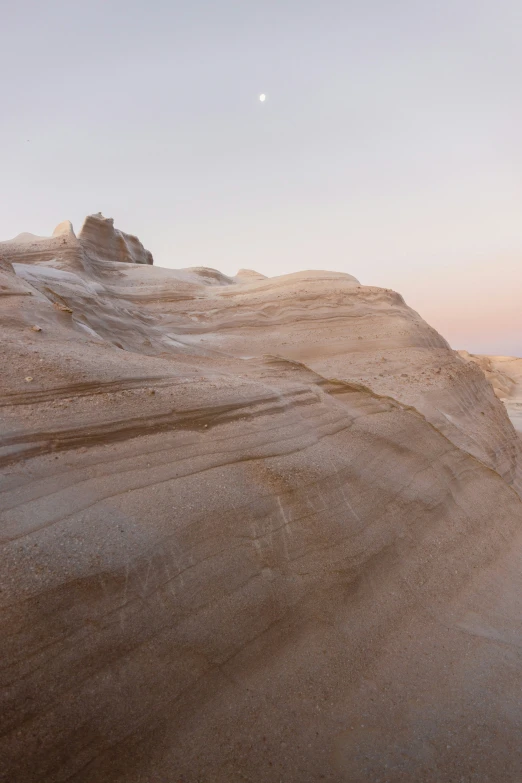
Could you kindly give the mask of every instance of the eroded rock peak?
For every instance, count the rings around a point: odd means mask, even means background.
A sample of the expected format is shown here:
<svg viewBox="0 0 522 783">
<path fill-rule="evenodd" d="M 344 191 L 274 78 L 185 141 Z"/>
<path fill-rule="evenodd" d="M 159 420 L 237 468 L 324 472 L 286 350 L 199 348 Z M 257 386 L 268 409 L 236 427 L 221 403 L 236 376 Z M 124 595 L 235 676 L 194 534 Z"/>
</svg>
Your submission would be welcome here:
<svg viewBox="0 0 522 783">
<path fill-rule="evenodd" d="M 152 254 L 145 248 L 137 237 L 116 229 L 112 218 L 106 218 L 100 213 L 87 216 L 79 235 L 79 239 L 91 257 L 101 261 L 117 262 L 152 265 L 153 261 Z"/>
</svg>

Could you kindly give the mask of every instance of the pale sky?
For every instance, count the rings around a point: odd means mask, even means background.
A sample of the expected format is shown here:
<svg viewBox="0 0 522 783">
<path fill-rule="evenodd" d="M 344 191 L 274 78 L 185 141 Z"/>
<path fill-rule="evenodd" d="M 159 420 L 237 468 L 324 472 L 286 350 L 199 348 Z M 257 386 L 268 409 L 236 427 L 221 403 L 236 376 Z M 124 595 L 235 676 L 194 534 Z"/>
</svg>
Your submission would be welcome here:
<svg viewBox="0 0 522 783">
<path fill-rule="evenodd" d="M 4 2 L 2 9 L 0 160 L 0 240 L 25 231 L 45 235 L 67 217 L 78 231 L 86 214 L 101 211 L 121 229 L 138 235 L 160 266 L 179 267 L 206 265 L 233 275 L 241 266 L 272 275 L 305 269 L 331 269 L 352 273 L 364 283 L 394 288 L 458 349 L 522 356 L 522 3 L 518 0 L 357 0 L 147 0 L 31 0 Z"/>
</svg>

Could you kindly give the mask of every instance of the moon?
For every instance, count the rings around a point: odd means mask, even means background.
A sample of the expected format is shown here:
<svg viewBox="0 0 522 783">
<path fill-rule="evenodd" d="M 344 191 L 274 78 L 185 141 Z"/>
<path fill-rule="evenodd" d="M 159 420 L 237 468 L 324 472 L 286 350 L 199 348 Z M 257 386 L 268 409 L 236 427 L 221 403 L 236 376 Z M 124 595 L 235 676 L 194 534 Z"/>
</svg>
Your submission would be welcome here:
<svg viewBox="0 0 522 783">
<path fill-rule="evenodd" d="M 266 95 L 264 94 L 260 94 L 259 97 L 260 102 L 265 102 L 266 98 Z"/>
</svg>

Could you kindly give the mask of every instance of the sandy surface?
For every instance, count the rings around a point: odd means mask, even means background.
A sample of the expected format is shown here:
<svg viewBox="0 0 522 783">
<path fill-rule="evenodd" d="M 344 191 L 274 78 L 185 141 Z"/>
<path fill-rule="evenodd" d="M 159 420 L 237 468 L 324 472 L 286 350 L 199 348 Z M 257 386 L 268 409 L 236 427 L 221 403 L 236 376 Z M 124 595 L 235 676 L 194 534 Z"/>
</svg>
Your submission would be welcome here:
<svg viewBox="0 0 522 783">
<path fill-rule="evenodd" d="M 192 783 L 344 781 L 508 781 L 521 779 L 522 579 L 520 440 L 482 367 L 456 352 L 391 290 L 363 286 L 348 274 L 309 272 L 269 279 L 245 269 L 233 279 L 211 269 L 159 270 L 139 241 L 100 216 L 91 216 L 77 238 L 67 222 L 49 240 L 27 235 L 0 245 L 1 388 L 0 499 L 1 582 L 0 777 L 11 782 L 99 781 Z"/>
</svg>

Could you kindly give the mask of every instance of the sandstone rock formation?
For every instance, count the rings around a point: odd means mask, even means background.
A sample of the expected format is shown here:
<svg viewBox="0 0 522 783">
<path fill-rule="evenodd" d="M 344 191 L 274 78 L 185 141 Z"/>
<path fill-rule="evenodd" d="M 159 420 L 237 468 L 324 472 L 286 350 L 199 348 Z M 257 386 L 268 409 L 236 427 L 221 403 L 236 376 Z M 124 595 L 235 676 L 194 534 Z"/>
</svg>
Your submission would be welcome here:
<svg viewBox="0 0 522 783">
<path fill-rule="evenodd" d="M 75 236 L 72 224 L 69 220 L 66 220 L 61 223 L 54 229 L 53 233 L 53 237 L 60 236 L 62 237 L 75 238 Z"/>
<path fill-rule="evenodd" d="M 79 235 L 79 239 L 91 259 L 95 259 L 102 262 L 111 261 L 152 265 L 153 261 L 152 254 L 145 249 L 137 237 L 125 233 L 114 228 L 114 222 L 112 218 L 105 218 L 99 213 L 87 217 Z"/>
<path fill-rule="evenodd" d="M 508 415 L 516 430 L 522 432 L 522 359 L 517 357 L 477 355 L 470 354 L 466 351 L 458 351 L 459 355 L 467 361 L 477 364 L 491 384 L 497 397 L 503 401 L 506 407 Z"/>
<path fill-rule="evenodd" d="M 480 367 L 460 356 L 392 291 L 362 285 L 348 274 L 309 272 L 269 279 L 248 271 L 231 278 L 211 269 L 175 270 L 150 267 L 144 248 L 97 215 L 89 219 L 77 238 L 67 229 L 50 238 L 0 244 L 1 389 L 0 496 L 1 585 L 0 778 L 17 782 L 271 781 L 507 781 L 522 777 L 519 741 L 522 717 L 517 685 L 522 675 L 520 440 Z"/>
</svg>

